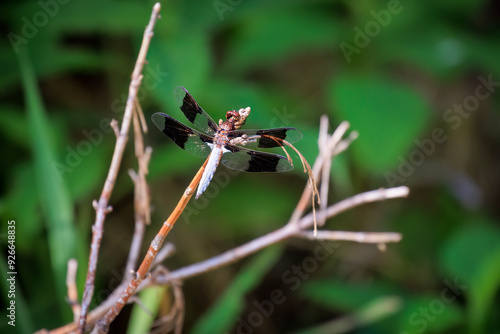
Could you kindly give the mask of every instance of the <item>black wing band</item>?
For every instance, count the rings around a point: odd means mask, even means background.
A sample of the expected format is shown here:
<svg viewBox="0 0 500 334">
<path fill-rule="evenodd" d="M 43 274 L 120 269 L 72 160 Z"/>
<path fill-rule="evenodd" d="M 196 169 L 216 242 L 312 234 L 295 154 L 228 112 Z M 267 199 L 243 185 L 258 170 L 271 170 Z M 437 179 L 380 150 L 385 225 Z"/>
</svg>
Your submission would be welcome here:
<svg viewBox="0 0 500 334">
<path fill-rule="evenodd" d="M 212 134 L 216 132 L 218 128 L 217 124 L 214 121 L 197 103 L 188 91 L 182 86 L 177 86 L 174 91 L 178 104 L 181 110 L 189 121 L 201 130 L 206 132 Z"/>
<path fill-rule="evenodd" d="M 152 122 L 166 135 L 173 140 L 176 145 L 185 150 L 199 157 L 207 157 L 211 151 L 209 144 L 213 143 L 213 138 L 190 128 L 179 122 L 167 114 L 161 113 L 156 113 L 152 115 Z"/>
</svg>

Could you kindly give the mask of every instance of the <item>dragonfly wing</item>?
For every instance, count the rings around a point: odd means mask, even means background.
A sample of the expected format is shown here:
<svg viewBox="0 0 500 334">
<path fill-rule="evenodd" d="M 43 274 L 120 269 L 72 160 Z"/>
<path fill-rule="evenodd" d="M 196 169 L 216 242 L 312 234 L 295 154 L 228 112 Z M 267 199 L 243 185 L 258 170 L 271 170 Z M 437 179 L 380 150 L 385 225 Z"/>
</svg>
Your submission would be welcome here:
<svg viewBox="0 0 500 334">
<path fill-rule="evenodd" d="M 191 95 L 185 88 L 181 86 L 177 86 L 174 91 L 175 96 L 178 104 L 181 110 L 189 121 L 199 129 L 207 133 L 212 135 L 216 132 L 218 128 L 217 124 L 197 103 Z"/>
<path fill-rule="evenodd" d="M 285 172 L 293 169 L 293 165 L 287 160 L 287 158 L 281 155 L 270 153 L 251 150 L 242 147 L 230 145 L 226 145 L 225 149 L 229 151 L 223 154 L 222 159 L 222 163 L 227 167 L 231 169 L 248 172 Z"/>
<path fill-rule="evenodd" d="M 152 121 L 163 133 L 169 137 L 181 148 L 198 157 L 207 158 L 211 151 L 210 145 L 214 142 L 212 137 L 195 130 L 188 127 L 166 114 L 162 113 L 156 113 L 152 115 Z"/>
</svg>

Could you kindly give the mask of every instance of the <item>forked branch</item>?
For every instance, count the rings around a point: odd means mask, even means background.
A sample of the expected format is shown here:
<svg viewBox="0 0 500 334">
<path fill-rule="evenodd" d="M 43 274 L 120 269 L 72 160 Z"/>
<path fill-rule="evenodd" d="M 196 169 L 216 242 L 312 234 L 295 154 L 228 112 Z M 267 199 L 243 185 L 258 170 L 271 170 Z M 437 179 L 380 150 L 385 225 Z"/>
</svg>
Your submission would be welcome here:
<svg viewBox="0 0 500 334">
<path fill-rule="evenodd" d="M 145 30 L 144 37 L 132 75 L 127 102 L 120 131 L 117 137 L 116 143 L 110 167 L 108 173 L 99 201 L 94 201 L 93 205 L 96 211 L 96 215 L 95 222 L 92 228 L 92 237 L 86 282 L 82 300 L 81 312 L 78 325 L 78 332 L 83 333 L 85 329 L 86 320 L 89 307 L 94 291 L 94 284 L 99 250 L 102 238 L 105 218 L 107 213 L 112 210 L 108 203 L 112 193 L 121 163 L 128 138 L 128 134 L 134 109 L 138 91 L 143 77 L 141 73 L 146 61 L 146 56 L 153 33 L 153 28 L 159 15 L 161 5 L 157 2 L 154 6 L 149 23 Z"/>
</svg>

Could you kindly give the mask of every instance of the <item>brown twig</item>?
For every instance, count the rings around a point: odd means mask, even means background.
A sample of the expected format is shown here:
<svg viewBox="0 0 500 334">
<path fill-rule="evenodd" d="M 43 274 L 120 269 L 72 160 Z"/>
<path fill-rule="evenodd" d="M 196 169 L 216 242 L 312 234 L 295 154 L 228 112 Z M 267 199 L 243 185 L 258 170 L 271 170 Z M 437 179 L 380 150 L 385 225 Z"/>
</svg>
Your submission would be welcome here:
<svg viewBox="0 0 500 334">
<path fill-rule="evenodd" d="M 302 231 L 295 236 L 311 240 L 321 240 L 344 241 L 351 241 L 361 243 L 370 243 L 383 244 L 388 243 L 399 242 L 402 238 L 401 233 L 387 232 L 362 232 L 340 231 L 328 231 L 322 230 L 315 235 L 310 231 Z"/>
<path fill-rule="evenodd" d="M 91 252 L 89 258 L 88 269 L 84 292 L 82 300 L 82 305 L 80 317 L 78 325 L 78 332 L 83 333 L 85 328 L 87 313 L 93 296 L 95 275 L 100 245 L 102 239 L 104 223 L 106 214 L 112 210 L 108 203 L 115 184 L 116 179 L 128 138 L 128 134 L 135 102 L 137 97 L 137 93 L 142 80 L 142 70 L 146 60 L 146 56 L 153 33 L 153 28 L 159 15 L 161 5 L 157 2 L 154 6 L 149 23 L 145 30 L 144 36 L 137 60 L 132 75 L 127 102 L 121 127 L 116 143 L 111 163 L 105 183 L 98 202 L 94 201 L 94 207 L 96 211 L 96 215 L 95 222 L 92 228 L 92 233 Z"/>
<path fill-rule="evenodd" d="M 326 134 L 320 137 L 318 141 L 318 146 L 320 149 L 320 153 L 323 157 L 324 164 L 322 169 L 321 178 L 321 187 L 320 185 L 321 197 L 320 210 L 323 211 L 327 208 L 330 178 L 332 158 L 336 155 L 335 151 L 349 127 L 349 123 L 345 121 L 340 124 L 331 136 L 328 136 L 328 118 L 325 114 L 321 119 L 320 124 L 320 130 L 326 131 Z M 325 219 L 319 221 L 319 225 L 323 226 L 325 222 Z"/>
<path fill-rule="evenodd" d="M 135 110 L 133 114 L 133 122 L 135 149 L 135 153 L 138 161 L 138 173 L 129 169 L 129 174 L 134 184 L 134 200 L 135 226 L 128 258 L 125 271 L 129 277 L 133 274 L 133 271 L 136 267 L 145 230 L 145 226 L 150 224 L 150 196 L 149 187 L 146 180 L 146 176 L 148 173 L 148 166 L 152 152 L 152 147 L 147 147 L 144 151 L 143 134 L 145 127 L 141 127 L 139 116 L 141 112 L 140 104 L 137 101 Z"/>
<path fill-rule="evenodd" d="M 173 271 L 167 276 L 158 276 L 155 280 L 155 284 L 167 284 L 171 279 L 182 280 L 231 264 L 260 250 L 281 241 L 294 237 L 299 237 L 303 230 L 312 227 L 314 221 L 312 213 L 300 219 L 297 224 L 287 224 L 281 228 L 263 236 L 204 261 Z M 360 205 L 392 198 L 406 197 L 409 193 L 408 187 L 403 186 L 393 188 L 376 190 L 358 194 L 330 206 L 323 212 L 318 213 L 319 219 L 330 218 L 350 209 L 354 208 Z M 385 239 L 380 242 L 393 242 L 394 236 L 391 232 Z M 326 214 L 326 218 L 321 216 Z"/>
<path fill-rule="evenodd" d="M 119 297 L 121 293 L 126 286 L 128 282 L 122 282 L 108 297 L 106 300 L 90 312 L 89 312 L 87 320 L 88 326 L 93 325 L 109 310 L 112 305 Z M 72 322 L 65 325 L 55 329 L 51 330 L 42 329 L 34 333 L 37 334 L 44 334 L 48 333 L 53 334 L 61 334 L 74 333 L 77 329 L 78 323 Z"/>
<path fill-rule="evenodd" d="M 78 302 L 78 292 L 76 284 L 76 275 L 78 266 L 78 262 L 74 259 L 70 259 L 68 262 L 67 274 L 66 283 L 68 291 L 68 301 L 71 306 L 73 313 L 75 323 L 78 320 L 81 310 L 80 304 Z"/>
<path fill-rule="evenodd" d="M 134 295 L 139 285 L 146 277 L 153 261 L 161 248 L 166 237 L 183 211 L 185 207 L 191 198 L 199 182 L 204 171 L 209 158 L 208 157 L 195 176 L 179 201 L 176 207 L 168 218 L 163 224 L 160 230 L 152 241 L 145 257 L 139 268 L 122 293 L 121 296 L 106 314 L 103 318 L 99 320 L 93 332 L 100 333 L 107 333 L 110 324 L 116 317 L 127 303 L 130 297 Z"/>
<path fill-rule="evenodd" d="M 330 177 L 330 170 L 329 166 L 330 162 L 327 162 L 327 157 L 330 156 L 331 152 L 328 148 L 328 142 L 329 144 L 328 136 L 329 121 L 328 116 L 324 115 L 320 118 L 320 122 L 318 142 L 319 154 L 324 156 L 325 162 L 324 167 L 322 170 L 320 190 L 320 197 L 321 201 L 319 207 L 320 211 L 324 211 L 328 204 L 329 183 Z M 318 225 L 323 226 L 326 220 L 320 220 Z M 315 232 L 317 232 L 315 226 Z"/>
<path fill-rule="evenodd" d="M 156 266 L 162 262 L 167 258 L 171 256 L 175 253 L 175 248 L 174 244 L 170 243 L 166 243 L 159 252 L 155 258 L 152 264 L 152 267 Z"/>
<path fill-rule="evenodd" d="M 308 206 L 310 202 L 309 199 L 313 190 L 309 185 L 306 185 L 304 190 L 289 220 L 288 224 L 296 224 L 303 215 Z M 316 159 L 312 168 L 313 177 L 317 182 L 320 178 L 320 173 L 324 167 L 324 165 L 327 157 L 323 154 L 319 154 Z M 338 146 L 342 146 L 342 150 L 338 148 L 334 152 L 333 156 L 339 153 L 347 148 L 353 140 L 346 139 L 337 144 Z M 344 126 L 345 127 L 339 127 L 335 132 L 335 136 L 343 137 L 348 128 Z M 325 141 L 329 136 L 324 134 L 320 134 L 320 138 L 324 138 Z"/>
</svg>

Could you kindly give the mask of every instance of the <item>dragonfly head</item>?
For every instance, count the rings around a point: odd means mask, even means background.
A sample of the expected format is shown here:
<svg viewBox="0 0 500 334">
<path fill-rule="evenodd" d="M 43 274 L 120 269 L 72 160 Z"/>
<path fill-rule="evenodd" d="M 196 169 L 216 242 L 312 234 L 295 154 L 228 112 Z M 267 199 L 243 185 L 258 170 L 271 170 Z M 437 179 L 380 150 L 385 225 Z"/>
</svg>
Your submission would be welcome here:
<svg viewBox="0 0 500 334">
<path fill-rule="evenodd" d="M 240 118 L 240 116 L 238 112 L 234 110 L 230 111 L 227 111 L 226 116 L 226 120 L 232 123 L 237 123 Z"/>
<path fill-rule="evenodd" d="M 234 124 L 236 130 L 237 129 L 238 129 L 244 125 L 246 121 L 246 119 L 249 115 L 251 110 L 250 107 L 246 107 L 248 108 L 242 108 L 237 111 L 233 110 L 226 113 L 226 120 Z"/>
</svg>

